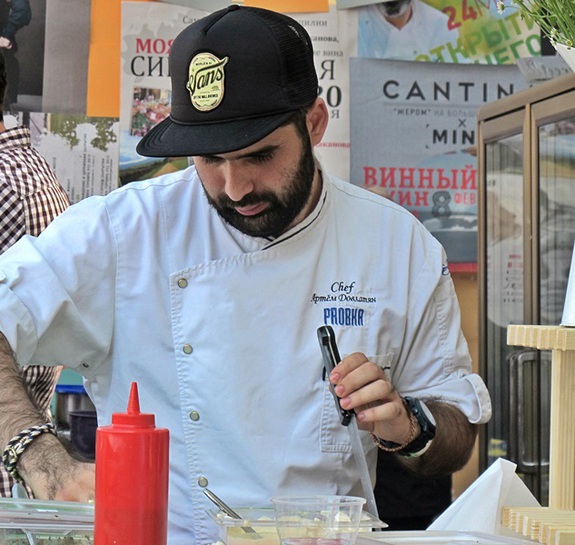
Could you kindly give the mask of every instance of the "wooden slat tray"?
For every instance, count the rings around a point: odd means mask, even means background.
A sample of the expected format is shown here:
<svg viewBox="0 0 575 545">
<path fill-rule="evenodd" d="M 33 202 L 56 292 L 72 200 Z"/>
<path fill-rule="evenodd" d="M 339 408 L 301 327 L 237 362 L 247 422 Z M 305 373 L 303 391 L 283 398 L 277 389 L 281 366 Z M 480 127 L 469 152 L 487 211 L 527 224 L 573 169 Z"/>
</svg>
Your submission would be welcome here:
<svg viewBox="0 0 575 545">
<path fill-rule="evenodd" d="M 503 507 L 501 525 L 535 541 L 547 545 L 575 545 L 575 511 L 554 509 L 547 507 Z"/>
</svg>

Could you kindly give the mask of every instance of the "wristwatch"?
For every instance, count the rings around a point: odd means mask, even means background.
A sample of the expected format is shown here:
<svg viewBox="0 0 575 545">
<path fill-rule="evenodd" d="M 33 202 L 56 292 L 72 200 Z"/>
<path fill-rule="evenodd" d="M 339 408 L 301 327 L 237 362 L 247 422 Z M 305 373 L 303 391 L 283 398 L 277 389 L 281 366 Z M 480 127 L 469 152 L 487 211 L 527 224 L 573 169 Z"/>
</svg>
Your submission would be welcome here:
<svg viewBox="0 0 575 545">
<path fill-rule="evenodd" d="M 436 430 L 436 423 L 432 413 L 423 401 L 407 396 L 403 398 L 412 413 L 416 418 L 421 430 L 420 435 L 396 453 L 403 456 L 410 457 L 414 457 L 421 456 L 429 447 L 435 436 Z"/>
</svg>

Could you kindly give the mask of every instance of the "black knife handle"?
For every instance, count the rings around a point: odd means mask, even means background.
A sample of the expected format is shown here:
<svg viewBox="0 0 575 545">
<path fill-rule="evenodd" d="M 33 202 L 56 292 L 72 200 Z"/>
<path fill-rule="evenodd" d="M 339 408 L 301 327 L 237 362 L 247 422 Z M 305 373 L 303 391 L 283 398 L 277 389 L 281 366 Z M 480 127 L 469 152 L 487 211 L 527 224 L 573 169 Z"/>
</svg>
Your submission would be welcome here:
<svg viewBox="0 0 575 545">
<path fill-rule="evenodd" d="M 324 364 L 324 379 L 328 376 L 328 382 L 330 373 L 341 360 L 336 341 L 335 334 L 331 326 L 326 325 L 318 328 L 317 333 L 320 346 L 322 353 Z M 340 400 L 335 392 L 333 383 L 329 382 L 329 387 L 335 401 L 336 407 L 340 415 L 342 425 L 347 426 L 351 420 L 352 416 L 355 414 L 353 410 L 346 410 L 341 407 Z"/>
</svg>

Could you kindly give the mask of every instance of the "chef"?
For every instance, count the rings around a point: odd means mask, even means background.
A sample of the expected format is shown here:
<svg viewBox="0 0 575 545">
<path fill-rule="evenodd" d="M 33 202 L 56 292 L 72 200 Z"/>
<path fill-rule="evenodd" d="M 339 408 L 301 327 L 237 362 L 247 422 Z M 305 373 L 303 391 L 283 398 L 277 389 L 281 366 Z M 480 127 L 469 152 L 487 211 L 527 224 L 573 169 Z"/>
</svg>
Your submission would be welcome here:
<svg viewBox="0 0 575 545">
<path fill-rule="evenodd" d="M 9 469 L 27 482 L 38 497 L 86 501 L 94 494 L 94 466 L 71 459 L 50 431 L 38 426 L 39 418 L 18 384 L 16 366 L 40 362 L 72 366 L 85 377 L 85 386 L 97 408 L 99 425 L 107 425 L 113 412 L 124 412 L 131 382 L 137 381 L 142 410 L 156 414 L 156 425 L 170 429 L 169 544 L 209 543 L 217 538 L 217 527 L 204 511 L 212 507 L 202 490 L 207 486 L 232 505 L 268 505 L 271 495 L 300 493 L 363 494 L 347 431 L 340 423 L 327 382 L 331 381 L 344 409 L 355 410 L 373 476 L 377 447 L 394 452 L 421 474 L 448 473 L 466 464 L 479 426 L 490 418 L 490 400 L 482 380 L 472 372 L 467 345 L 461 333 L 459 310 L 443 249 L 410 213 L 386 199 L 328 175 L 312 153 L 325 131 L 329 113 L 318 92 L 311 39 L 302 26 L 288 16 L 262 9 L 232 5 L 192 24 L 175 39 L 170 54 L 172 114 L 143 137 L 137 152 L 148 156 L 192 156 L 194 165 L 185 170 L 125 186 L 105 196 L 85 199 L 65 212 L 40 237 L 23 239 L 0 259 L 0 406 L 13 408 L 0 414 L 0 442 L 24 444 Z M 316 331 L 321 324 L 333 326 L 344 359 L 325 381 Z"/>
</svg>

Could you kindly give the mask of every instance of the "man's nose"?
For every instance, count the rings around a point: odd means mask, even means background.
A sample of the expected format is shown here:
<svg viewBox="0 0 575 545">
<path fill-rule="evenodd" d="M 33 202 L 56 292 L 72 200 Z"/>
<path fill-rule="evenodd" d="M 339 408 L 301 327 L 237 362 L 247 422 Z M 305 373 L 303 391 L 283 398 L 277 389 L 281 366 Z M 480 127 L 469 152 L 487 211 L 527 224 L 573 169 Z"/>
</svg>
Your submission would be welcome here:
<svg viewBox="0 0 575 545">
<path fill-rule="evenodd" d="M 227 163 L 225 171 L 225 192 L 229 198 L 235 202 L 239 202 L 246 195 L 253 191 L 254 187 L 246 168 L 232 161 Z"/>
</svg>

